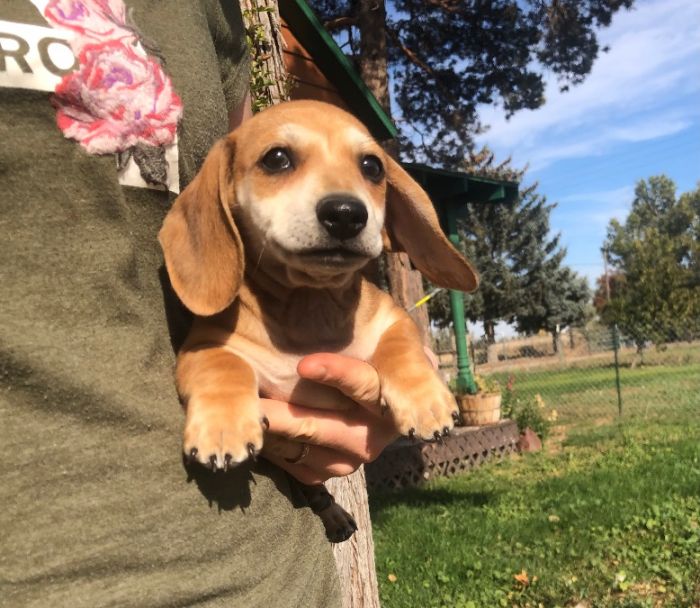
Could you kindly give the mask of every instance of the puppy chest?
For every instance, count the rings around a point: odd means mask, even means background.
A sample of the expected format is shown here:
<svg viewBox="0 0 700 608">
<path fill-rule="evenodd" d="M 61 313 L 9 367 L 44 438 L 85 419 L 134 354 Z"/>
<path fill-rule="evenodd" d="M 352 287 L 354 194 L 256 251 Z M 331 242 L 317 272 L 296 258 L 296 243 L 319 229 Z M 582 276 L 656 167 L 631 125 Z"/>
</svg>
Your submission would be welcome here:
<svg viewBox="0 0 700 608">
<path fill-rule="evenodd" d="M 366 360 L 370 359 L 376 347 L 376 340 L 357 340 L 340 349 L 332 349 L 320 347 L 299 353 L 282 352 L 268 346 L 256 345 L 245 339 L 236 339 L 235 335 L 227 347 L 245 359 L 256 372 L 260 394 L 264 397 L 322 408 L 338 406 L 338 393 L 333 389 L 328 389 L 316 383 L 300 379 L 297 373 L 297 366 L 302 357 L 312 352 L 332 352 L 357 359 Z"/>
</svg>

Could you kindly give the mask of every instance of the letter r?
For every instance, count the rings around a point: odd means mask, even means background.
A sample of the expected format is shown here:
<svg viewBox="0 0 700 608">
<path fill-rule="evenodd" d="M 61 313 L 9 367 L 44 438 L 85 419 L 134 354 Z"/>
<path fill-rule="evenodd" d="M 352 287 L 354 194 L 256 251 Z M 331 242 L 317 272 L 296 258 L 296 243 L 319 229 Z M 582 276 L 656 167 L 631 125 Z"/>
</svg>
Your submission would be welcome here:
<svg viewBox="0 0 700 608">
<path fill-rule="evenodd" d="M 0 32 L 0 71 L 7 71 L 6 57 L 12 58 L 16 63 L 23 73 L 33 73 L 25 57 L 30 49 L 29 44 L 22 38 L 13 34 L 4 32 Z M 17 48 L 13 50 L 8 50 L 3 47 L 3 39 L 8 39 L 13 41 L 17 44 Z"/>
</svg>

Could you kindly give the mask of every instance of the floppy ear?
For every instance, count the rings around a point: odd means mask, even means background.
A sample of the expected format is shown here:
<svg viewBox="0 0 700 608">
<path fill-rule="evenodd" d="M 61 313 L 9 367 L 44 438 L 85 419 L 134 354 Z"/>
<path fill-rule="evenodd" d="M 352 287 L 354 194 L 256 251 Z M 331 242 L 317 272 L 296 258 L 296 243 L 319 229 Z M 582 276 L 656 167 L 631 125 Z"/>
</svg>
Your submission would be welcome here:
<svg viewBox="0 0 700 608">
<path fill-rule="evenodd" d="M 387 195 L 385 228 L 391 251 L 405 251 L 417 269 L 433 283 L 438 286 L 468 292 L 474 291 L 478 287 L 479 279 L 478 274 L 466 259 L 454 248 L 441 229 L 436 212 L 427 194 L 395 160 L 389 158 L 387 169 Z"/>
<path fill-rule="evenodd" d="M 206 316 L 219 312 L 231 304 L 236 297 L 243 277 L 244 261 L 243 243 L 233 221 L 230 207 L 234 198 L 233 173 L 233 164 L 235 140 L 230 136 L 217 142 L 208 155 L 199 173 L 175 201 L 165 220 L 159 234 L 159 240 L 163 250 L 167 269 L 173 288 L 186 307 L 197 315 Z"/>
</svg>

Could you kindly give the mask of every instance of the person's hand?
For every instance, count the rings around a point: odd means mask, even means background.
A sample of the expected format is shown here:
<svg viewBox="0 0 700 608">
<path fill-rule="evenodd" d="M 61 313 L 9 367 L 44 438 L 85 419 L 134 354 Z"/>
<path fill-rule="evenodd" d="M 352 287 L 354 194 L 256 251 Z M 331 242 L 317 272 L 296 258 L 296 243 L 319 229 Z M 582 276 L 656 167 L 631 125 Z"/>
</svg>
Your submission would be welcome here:
<svg viewBox="0 0 700 608">
<path fill-rule="evenodd" d="M 369 363 L 336 354 L 320 353 L 304 357 L 297 368 L 300 377 L 334 387 L 358 405 L 344 410 L 323 410 L 267 399 L 262 399 L 262 409 L 269 422 L 262 455 L 308 486 L 321 483 L 331 477 L 349 475 L 363 464 L 376 459 L 384 448 L 398 437 L 390 415 L 383 415 L 380 402 L 380 382 L 376 371 Z"/>
</svg>

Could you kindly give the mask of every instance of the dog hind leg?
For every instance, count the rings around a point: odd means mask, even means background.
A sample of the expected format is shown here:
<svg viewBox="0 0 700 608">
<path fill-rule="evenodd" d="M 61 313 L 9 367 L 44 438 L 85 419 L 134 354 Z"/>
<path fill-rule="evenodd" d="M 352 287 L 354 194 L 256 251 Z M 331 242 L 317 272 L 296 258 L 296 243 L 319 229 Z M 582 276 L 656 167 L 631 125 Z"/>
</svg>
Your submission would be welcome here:
<svg viewBox="0 0 700 608">
<path fill-rule="evenodd" d="M 320 517 L 324 525 L 328 540 L 333 543 L 339 543 L 348 540 L 354 533 L 357 529 L 357 524 L 351 515 L 342 507 L 336 503 L 333 497 L 328 491 L 322 483 L 315 485 L 302 485 L 301 489 L 307 500 L 312 511 Z"/>
</svg>

